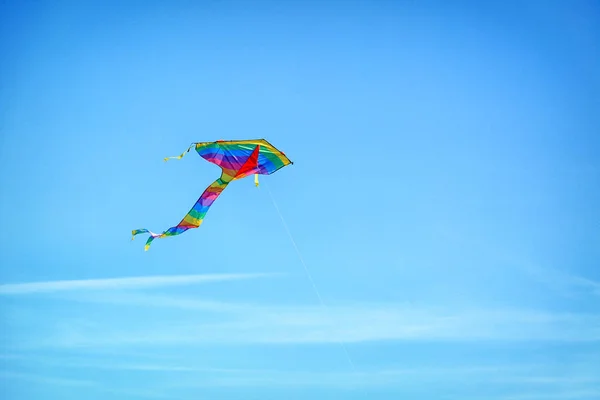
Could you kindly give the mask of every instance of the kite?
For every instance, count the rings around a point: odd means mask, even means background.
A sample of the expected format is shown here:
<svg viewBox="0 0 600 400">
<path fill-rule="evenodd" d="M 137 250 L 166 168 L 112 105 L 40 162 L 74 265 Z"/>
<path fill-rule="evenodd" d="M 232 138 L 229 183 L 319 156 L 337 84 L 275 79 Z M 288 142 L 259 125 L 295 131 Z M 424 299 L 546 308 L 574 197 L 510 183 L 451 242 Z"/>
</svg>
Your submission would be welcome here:
<svg viewBox="0 0 600 400">
<path fill-rule="evenodd" d="M 200 156 L 206 160 L 220 167 L 222 171 L 221 176 L 208 186 L 185 217 L 176 225 L 159 234 L 153 232 L 147 229 L 140 229 L 132 230 L 132 241 L 136 235 L 143 233 L 151 234 L 145 245 L 145 252 L 149 249 L 151 242 L 155 239 L 179 235 L 190 229 L 199 227 L 203 221 L 207 211 L 230 182 L 255 174 L 255 185 L 258 186 L 258 175 L 269 175 L 292 163 L 284 153 L 276 148 L 263 138 L 254 140 L 238 140 L 192 143 L 187 150 L 177 157 L 165 157 L 164 162 L 171 158 L 180 159 L 194 147 Z"/>
</svg>

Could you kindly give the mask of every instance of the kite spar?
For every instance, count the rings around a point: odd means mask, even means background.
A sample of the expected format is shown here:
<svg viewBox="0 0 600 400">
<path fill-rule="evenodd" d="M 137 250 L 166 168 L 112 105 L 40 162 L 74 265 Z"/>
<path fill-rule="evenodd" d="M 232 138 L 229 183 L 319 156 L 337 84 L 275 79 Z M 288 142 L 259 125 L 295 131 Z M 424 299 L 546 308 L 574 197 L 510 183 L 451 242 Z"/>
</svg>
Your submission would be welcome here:
<svg viewBox="0 0 600 400">
<path fill-rule="evenodd" d="M 284 153 L 276 148 L 263 138 L 254 140 L 238 140 L 192 143 L 188 149 L 180 155 L 175 157 L 168 157 L 164 159 L 166 161 L 171 158 L 180 159 L 193 148 L 204 159 L 220 167 L 222 171 L 221 176 L 208 186 L 185 217 L 178 224 L 158 234 L 146 229 L 137 229 L 132 231 L 132 241 L 136 235 L 143 233 L 150 234 L 145 246 L 145 250 L 149 249 L 151 242 L 155 239 L 178 235 L 192 228 L 199 228 L 209 208 L 226 187 L 234 180 L 238 180 L 254 174 L 255 178 L 255 185 L 258 186 L 258 175 L 269 175 L 288 165 L 293 164 Z"/>
</svg>

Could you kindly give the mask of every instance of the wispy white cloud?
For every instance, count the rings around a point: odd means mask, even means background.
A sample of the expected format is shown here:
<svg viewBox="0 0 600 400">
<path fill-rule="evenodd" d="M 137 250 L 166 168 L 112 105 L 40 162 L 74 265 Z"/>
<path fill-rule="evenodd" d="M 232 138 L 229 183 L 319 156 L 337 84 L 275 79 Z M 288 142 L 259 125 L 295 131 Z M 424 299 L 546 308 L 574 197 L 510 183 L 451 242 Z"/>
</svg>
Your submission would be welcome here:
<svg viewBox="0 0 600 400">
<path fill-rule="evenodd" d="M 25 358 L 26 363 L 33 365 L 60 366 L 61 371 L 68 375 L 71 370 L 77 370 L 79 374 L 90 375 L 84 370 L 101 370 L 119 373 L 133 371 L 148 377 L 148 382 L 143 391 L 132 391 L 131 395 L 137 397 L 174 397 L 178 390 L 186 391 L 197 388 L 222 387 L 238 388 L 261 387 L 272 389 L 301 387 L 305 388 L 366 389 L 378 387 L 386 387 L 397 390 L 408 386 L 424 388 L 433 383 L 438 387 L 460 384 L 491 385 L 505 388 L 510 392 L 516 387 L 520 387 L 520 394 L 535 393 L 539 394 L 552 393 L 552 399 L 585 398 L 584 393 L 591 395 L 600 383 L 600 377 L 595 373 L 596 361 L 592 360 L 588 363 L 573 365 L 565 375 L 565 360 L 536 363 L 519 362 L 515 363 L 471 363 L 455 360 L 428 365 L 420 363 L 416 365 L 400 360 L 393 360 L 394 365 L 383 363 L 359 368 L 356 372 L 344 367 L 324 368 L 308 370 L 290 366 L 286 368 L 225 368 L 222 360 L 218 360 L 219 366 L 210 366 L 211 361 L 197 357 L 180 354 L 176 360 L 155 360 L 151 362 L 141 361 L 136 357 L 117 358 L 58 357 L 38 353 Z M 116 393 L 126 394 L 128 390 L 101 381 L 93 390 L 104 391 L 112 390 Z M 493 400 L 510 399 L 510 396 L 484 396 Z M 439 397 L 448 400 L 459 399 L 449 395 Z M 93 376 L 104 376 L 95 372 Z M 470 397 L 461 395 L 461 399 Z M 580 397 L 573 395 L 579 393 Z"/>
<path fill-rule="evenodd" d="M 543 266 L 519 254 L 512 251 L 506 246 L 494 242 L 494 243 L 482 239 L 480 235 L 469 235 L 462 232 L 459 233 L 455 228 L 451 229 L 444 227 L 438 227 L 437 232 L 446 239 L 465 246 L 475 247 L 486 252 L 491 257 L 496 260 L 501 260 L 515 267 L 530 278 L 549 289 L 555 293 L 566 298 L 571 298 L 583 296 L 600 296 L 600 282 L 579 275 L 573 272 L 547 266 Z"/>
<path fill-rule="evenodd" d="M 189 399 L 189 397 L 184 397 L 184 398 L 175 396 L 171 393 L 163 393 L 158 390 L 138 389 L 112 389 L 106 387 L 100 390 L 105 393 L 110 394 L 124 395 L 128 398 L 160 399 L 178 400 Z"/>
<path fill-rule="evenodd" d="M 586 288 L 596 295 L 600 295 L 600 282 L 595 281 L 590 279 L 574 276 L 571 276 L 571 281 L 573 285 L 576 285 L 581 287 Z"/>
<path fill-rule="evenodd" d="M 27 359 L 29 363 L 40 365 L 59 366 L 63 369 L 95 369 L 115 371 L 133 371 L 149 373 L 159 372 L 153 377 L 162 378 L 154 381 L 164 389 L 169 387 L 220 386 L 375 386 L 389 385 L 395 386 L 416 381 L 425 382 L 455 382 L 467 379 L 471 382 L 506 383 L 529 384 L 538 387 L 573 385 L 581 387 L 600 383 L 600 376 L 583 371 L 567 376 L 546 364 L 468 364 L 457 362 L 444 366 L 405 366 L 401 368 L 392 368 L 384 366 L 372 367 L 356 371 L 344 370 L 328 370 L 316 371 L 292 369 L 268 369 L 211 367 L 195 358 L 182 358 L 178 361 L 148 363 L 129 360 L 107 360 L 99 359 L 92 361 L 82 358 L 71 358 L 34 356 Z"/>
<path fill-rule="evenodd" d="M 84 290 L 133 289 L 188 285 L 213 282 L 228 281 L 259 278 L 274 275 L 268 274 L 254 273 L 256 274 L 210 274 L 188 275 L 164 276 L 151 276 L 129 277 L 102 279 L 72 280 L 67 280 L 9 284 L 0 285 L 0 294 L 5 295 L 13 295 L 37 293 L 56 292 Z"/>
<path fill-rule="evenodd" d="M 495 397 L 497 396 L 492 397 L 491 400 L 539 400 L 543 399 L 554 400 L 576 400 L 580 399 L 591 400 L 600 398 L 600 389 L 566 390 L 556 390 L 548 391 L 522 392 L 517 394 Z"/>
<path fill-rule="evenodd" d="M 163 276 L 14 284 L 0 286 L 0 294 L 18 294 L 86 289 L 99 289 L 92 293 L 88 290 L 75 293 L 70 299 L 80 302 L 91 302 L 109 312 L 91 313 L 88 307 L 73 308 L 67 315 L 29 322 L 37 324 L 36 334 L 20 338 L 14 337 L 13 344 L 19 348 L 35 348 L 41 346 L 49 348 L 109 348 L 160 346 L 223 344 L 353 343 L 383 341 L 499 341 L 524 341 L 528 340 L 574 342 L 587 342 L 600 341 L 600 314 L 568 313 L 521 309 L 503 309 L 481 308 L 461 309 L 445 307 L 420 307 L 408 304 L 371 303 L 330 306 L 281 306 L 217 301 L 191 297 L 113 290 L 106 294 L 103 289 L 135 289 L 254 278 L 268 276 L 264 274 L 215 274 L 206 275 Z M 110 311 L 110 307 L 134 306 L 135 312 L 124 317 Z"/>
<path fill-rule="evenodd" d="M 28 381 L 29 382 L 45 384 L 65 386 L 95 386 L 98 384 L 96 382 L 87 380 L 81 380 L 60 378 L 34 374 L 7 371 L 3 370 L 5 371 L 0 371 L 0 379 L 15 380 L 15 379 Z"/>
<path fill-rule="evenodd" d="M 107 393 L 126 395 L 129 397 L 140 398 L 147 398 L 174 399 L 173 395 L 163 394 L 157 391 L 135 390 L 118 388 L 116 389 L 110 387 L 114 385 L 106 385 L 97 381 L 63 378 L 51 376 L 3 370 L 5 371 L 0 371 L 0 380 L 7 380 L 14 384 L 14 381 L 25 381 L 29 385 L 42 385 L 61 386 L 79 388 L 78 390 L 93 391 L 97 391 Z"/>
<path fill-rule="evenodd" d="M 523 262 L 520 262 L 526 273 L 540 283 L 553 290 L 554 292 L 566 297 L 589 296 L 589 295 L 596 296 L 600 295 L 600 283 L 591 279 L 580 276 L 553 268 L 539 266 L 532 263 Z"/>
<path fill-rule="evenodd" d="M 178 296 L 174 296 L 126 292 L 111 292 L 110 294 L 102 293 L 93 294 L 89 293 L 79 294 L 75 297 L 67 298 L 73 301 L 112 305 L 121 305 L 145 307 L 158 308 L 172 308 L 182 310 L 195 310 L 225 312 L 239 312 L 248 310 L 251 305 L 210 300 L 206 300 L 194 298 L 187 298 Z"/>
<path fill-rule="evenodd" d="M 48 366 L 66 368 L 71 368 L 79 370 L 84 369 L 92 369 L 118 371 L 162 372 L 191 373 L 201 372 L 208 373 L 231 374 L 266 373 L 271 373 L 276 371 L 270 370 L 265 370 L 213 367 L 198 364 L 197 359 L 195 362 L 188 360 L 181 360 L 181 357 L 174 360 L 152 360 L 140 361 L 139 357 L 97 358 L 89 358 L 62 356 L 52 356 L 54 357 L 34 355 L 16 354 L 8 358 L 17 362 L 21 365 L 26 364 L 44 365 Z"/>
<path fill-rule="evenodd" d="M 452 367 L 439 368 L 431 367 L 419 367 L 393 370 L 383 369 L 376 369 L 358 372 L 340 371 L 268 371 L 252 370 L 240 371 L 236 373 L 218 374 L 201 377 L 196 377 L 192 380 L 185 376 L 178 376 L 176 380 L 165 380 L 166 387 L 247 386 L 292 386 L 311 387 L 318 386 L 341 387 L 379 387 L 383 386 L 394 387 L 409 385 L 418 382 L 422 385 L 427 383 L 446 384 L 468 381 L 472 383 L 498 384 L 500 375 L 502 383 L 521 383 L 522 374 L 532 374 L 531 379 L 536 381 L 536 388 L 549 388 L 564 387 L 564 378 L 559 375 L 552 376 L 548 375 L 538 376 L 543 370 L 545 366 L 527 365 L 516 365 L 456 365 Z M 579 377 L 573 377 L 570 382 L 574 388 L 581 389 L 600 383 L 600 378 L 588 375 Z"/>
<path fill-rule="evenodd" d="M 170 324 L 164 324 L 158 315 L 155 321 L 137 320 L 118 327 L 108 321 L 96 320 L 92 325 L 67 321 L 61 324 L 61 330 L 53 332 L 37 344 L 49 346 L 70 347 L 88 346 L 175 345 L 199 345 L 213 343 L 230 344 L 255 343 L 264 344 L 393 341 L 446 340 L 461 341 L 498 340 L 514 341 L 529 340 L 565 341 L 570 342 L 600 341 L 600 315 L 590 314 L 569 314 L 522 310 L 457 310 L 418 308 L 405 305 L 393 305 L 369 304 L 329 307 L 264 306 L 240 304 L 214 303 L 216 309 L 228 309 L 228 313 L 217 313 L 210 318 L 205 314 L 196 312 L 196 307 L 207 306 L 201 302 L 174 298 L 166 306 L 193 309 L 193 313 L 178 313 L 176 317 L 170 316 Z M 134 299 L 137 305 L 143 305 L 142 297 Z M 150 299 L 148 305 L 161 301 Z"/>
</svg>

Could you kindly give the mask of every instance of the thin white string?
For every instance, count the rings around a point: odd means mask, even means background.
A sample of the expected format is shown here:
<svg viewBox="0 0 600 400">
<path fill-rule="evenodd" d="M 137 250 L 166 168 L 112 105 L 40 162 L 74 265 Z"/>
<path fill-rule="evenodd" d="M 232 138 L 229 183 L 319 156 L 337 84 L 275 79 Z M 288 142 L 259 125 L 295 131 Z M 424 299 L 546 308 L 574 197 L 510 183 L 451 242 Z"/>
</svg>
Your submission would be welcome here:
<svg viewBox="0 0 600 400">
<path fill-rule="evenodd" d="M 299 249 L 277 204 L 268 186 L 269 185 L 265 185 L 270 198 L 280 218 L 288 236 L 293 245 L 308 278 L 319 301 L 321 307 L 326 310 L 326 306 L 319 291 L 305 262 Z M 354 373 L 357 371 L 354 363 L 351 358 L 349 353 L 345 345 L 342 341 L 338 340 L 338 344 L 341 346 L 352 369 Z"/>
</svg>

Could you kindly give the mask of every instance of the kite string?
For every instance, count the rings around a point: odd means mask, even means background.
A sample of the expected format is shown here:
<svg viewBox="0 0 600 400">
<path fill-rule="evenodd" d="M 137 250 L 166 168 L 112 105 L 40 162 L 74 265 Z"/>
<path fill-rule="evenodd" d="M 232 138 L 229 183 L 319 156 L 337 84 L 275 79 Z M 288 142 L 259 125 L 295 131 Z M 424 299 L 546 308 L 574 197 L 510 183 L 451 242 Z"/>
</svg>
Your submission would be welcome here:
<svg viewBox="0 0 600 400">
<path fill-rule="evenodd" d="M 322 308 L 326 310 L 326 306 L 320 293 L 305 262 L 294 238 L 270 190 L 267 183 L 265 183 L 266 188 L 270 198 L 279 216 L 289 238 L 298 256 L 306 274 L 310 282 Z M 357 372 L 355 365 L 345 345 L 342 341 L 338 340 L 338 343 L 342 348 L 351 367 L 353 372 Z"/>
</svg>

